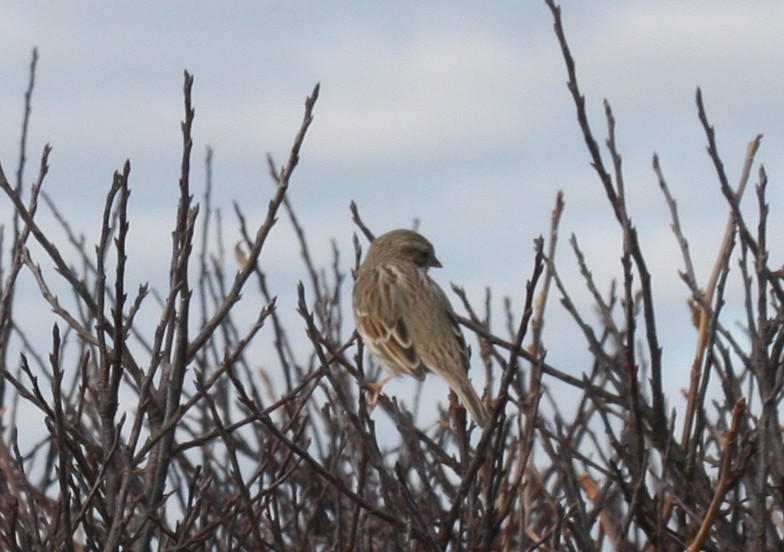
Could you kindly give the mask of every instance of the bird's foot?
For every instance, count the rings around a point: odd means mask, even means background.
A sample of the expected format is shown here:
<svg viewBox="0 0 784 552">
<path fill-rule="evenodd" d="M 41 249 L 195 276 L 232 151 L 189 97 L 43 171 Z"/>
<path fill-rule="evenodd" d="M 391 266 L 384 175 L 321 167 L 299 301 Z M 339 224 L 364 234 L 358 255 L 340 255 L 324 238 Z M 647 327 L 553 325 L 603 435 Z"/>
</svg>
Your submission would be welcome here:
<svg viewBox="0 0 784 552">
<path fill-rule="evenodd" d="M 371 390 L 371 392 L 368 398 L 367 403 L 370 409 L 373 410 L 380 400 L 381 393 L 383 386 L 393 378 L 393 376 L 389 376 L 377 382 L 368 384 Z"/>
</svg>

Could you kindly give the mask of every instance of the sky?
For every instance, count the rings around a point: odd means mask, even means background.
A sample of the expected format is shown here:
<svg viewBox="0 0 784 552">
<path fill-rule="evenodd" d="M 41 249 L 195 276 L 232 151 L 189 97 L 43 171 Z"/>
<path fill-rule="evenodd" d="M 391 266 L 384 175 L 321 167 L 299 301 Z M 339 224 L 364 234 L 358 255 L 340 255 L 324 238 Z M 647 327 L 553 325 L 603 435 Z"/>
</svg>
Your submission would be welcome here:
<svg viewBox="0 0 784 552">
<path fill-rule="evenodd" d="M 562 275 L 588 320 L 594 315 L 567 241 L 575 233 L 603 290 L 621 273 L 619 231 L 582 141 L 550 12 L 543 2 L 307 2 L 303 1 L 60 3 L 0 1 L 0 162 L 9 178 L 16 171 L 23 100 L 32 48 L 39 52 L 25 181 L 32 182 L 42 147 L 53 146 L 45 188 L 80 232 L 95 237 L 104 195 L 115 171 L 131 160 L 131 284 L 166 282 L 180 164 L 183 70 L 193 73 L 195 118 L 192 183 L 198 201 L 203 190 L 205 148 L 213 148 L 214 204 L 223 210 L 228 243 L 239 240 L 231 203 L 237 200 L 250 220 L 262 220 L 273 187 L 267 171 L 266 154 L 283 163 L 301 120 L 305 98 L 319 82 L 322 90 L 289 194 L 320 265 L 331 261 L 331 240 L 335 240 L 347 260 L 352 256 L 350 201 L 356 201 L 366 224 L 376 233 L 414 224 L 432 241 L 444 268 L 432 275 L 443 285 L 462 284 L 477 305 L 489 285 L 498 312 L 506 295 L 519 313 L 533 258 L 533 239 L 549 232 L 549 218 L 557 190 L 564 191 L 566 204 L 557 259 Z M 707 280 L 729 212 L 708 158 L 693 96 L 699 85 L 732 183 L 737 181 L 748 141 L 765 134 L 759 156 L 770 176 L 771 235 L 783 231 L 780 216 L 784 110 L 780 109 L 784 79 L 784 4 L 777 1 L 562 1 L 563 20 L 596 137 L 604 138 L 603 99 L 611 102 L 617 123 L 616 136 L 623 159 L 630 213 L 637 226 L 654 278 L 668 380 L 676 388 L 684 385 L 695 338 L 685 303 L 689 293 L 677 276 L 683 265 L 651 164 L 656 151 L 677 203 L 700 277 Z M 289 226 L 281 219 L 262 257 L 283 313 L 295 321 L 296 281 L 305 278 Z M 556 300 L 553 295 L 544 339 L 549 361 L 579 375 L 585 365 L 574 359 L 586 346 Z M 0 201 L 0 220 L 9 221 L 8 203 Z"/>
</svg>

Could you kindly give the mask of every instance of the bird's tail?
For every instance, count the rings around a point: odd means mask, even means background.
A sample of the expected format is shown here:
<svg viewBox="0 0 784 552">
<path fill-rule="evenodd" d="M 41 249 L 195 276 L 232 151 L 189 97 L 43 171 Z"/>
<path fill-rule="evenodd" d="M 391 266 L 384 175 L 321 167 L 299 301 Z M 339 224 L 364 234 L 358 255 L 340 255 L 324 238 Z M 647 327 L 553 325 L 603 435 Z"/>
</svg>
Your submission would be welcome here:
<svg viewBox="0 0 784 552">
<path fill-rule="evenodd" d="M 489 414 L 484 404 L 471 385 L 470 381 L 466 378 L 461 378 L 452 387 L 459 399 L 461 403 L 469 413 L 474 421 L 479 427 L 484 428 L 489 424 L 490 418 Z"/>
</svg>

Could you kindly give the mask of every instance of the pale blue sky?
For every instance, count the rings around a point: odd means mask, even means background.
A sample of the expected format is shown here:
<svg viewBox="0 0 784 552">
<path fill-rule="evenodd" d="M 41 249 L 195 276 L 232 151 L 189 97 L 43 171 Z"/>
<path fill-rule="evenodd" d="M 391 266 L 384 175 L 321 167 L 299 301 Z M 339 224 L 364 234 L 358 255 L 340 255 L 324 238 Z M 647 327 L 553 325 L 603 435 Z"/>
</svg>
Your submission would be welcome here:
<svg viewBox="0 0 784 552">
<path fill-rule="evenodd" d="M 271 190 L 264 154 L 283 161 L 300 122 L 304 98 L 319 81 L 321 94 L 290 194 L 319 262 L 328 262 L 332 238 L 351 256 L 349 200 L 356 200 L 367 224 L 378 233 L 421 219 L 421 230 L 434 244 L 445 268 L 433 275 L 443 284 L 459 282 L 478 303 L 485 285 L 495 288 L 497 309 L 503 295 L 512 295 L 517 309 L 531 265 L 532 239 L 546 232 L 556 190 L 566 193 L 559 258 L 562 274 L 580 299 L 585 297 L 566 240 L 576 231 L 600 283 L 620 274 L 618 232 L 600 186 L 590 168 L 565 84 L 566 73 L 545 3 L 527 0 L 516 2 L 164 2 L 103 3 L 0 2 L 0 161 L 9 177 L 15 172 L 23 94 L 32 47 L 40 52 L 29 145 L 28 182 L 32 180 L 41 148 L 48 142 L 54 146 L 46 188 L 83 233 L 95 235 L 104 191 L 126 158 L 131 159 L 131 283 L 165 282 L 179 171 L 182 70 L 195 75 L 194 193 L 201 194 L 204 148 L 214 147 L 215 203 L 224 210 L 228 241 L 236 240 L 230 201 L 239 200 L 251 220 L 263 216 Z M 649 160 L 656 150 L 681 210 L 700 275 L 706 279 L 728 213 L 704 149 L 705 139 L 696 117 L 694 89 L 701 86 L 731 181 L 736 181 L 747 143 L 758 133 L 766 134 L 759 156 L 770 176 L 771 235 L 780 235 L 784 133 L 781 92 L 784 87 L 784 6 L 781 2 L 677 1 L 562 2 L 564 22 L 597 135 L 604 137 L 603 98 L 614 106 L 632 217 L 636 220 L 654 274 L 660 310 L 670 315 L 661 329 L 666 358 L 678 366 L 691 352 L 693 339 L 684 300 L 687 293 L 676 275 L 682 264 Z M 287 224 L 282 219 L 264 255 L 284 312 L 293 312 L 296 280 L 304 277 Z M 546 341 L 552 362 L 569 363 L 575 350 L 585 349 L 554 299 Z M 0 201 L 0 215 L 7 219 L 8 205 Z"/>
</svg>

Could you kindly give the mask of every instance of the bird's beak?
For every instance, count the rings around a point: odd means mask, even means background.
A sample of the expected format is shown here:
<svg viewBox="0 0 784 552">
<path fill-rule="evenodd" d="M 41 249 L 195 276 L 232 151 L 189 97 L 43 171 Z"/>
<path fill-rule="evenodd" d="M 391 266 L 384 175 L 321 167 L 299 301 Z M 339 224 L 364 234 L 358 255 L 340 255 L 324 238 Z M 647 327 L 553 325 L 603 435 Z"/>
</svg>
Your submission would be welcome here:
<svg viewBox="0 0 784 552">
<path fill-rule="evenodd" d="M 442 267 L 442 265 L 434 255 L 429 261 L 428 264 L 429 267 L 440 268 Z"/>
</svg>

